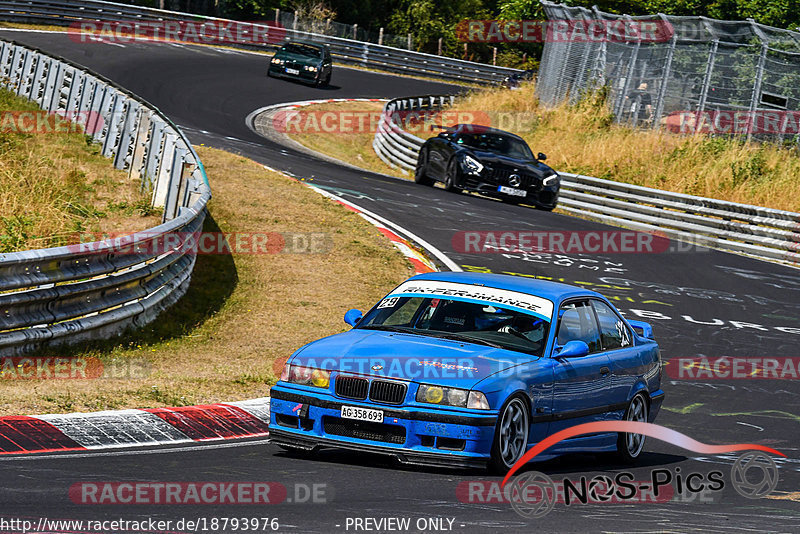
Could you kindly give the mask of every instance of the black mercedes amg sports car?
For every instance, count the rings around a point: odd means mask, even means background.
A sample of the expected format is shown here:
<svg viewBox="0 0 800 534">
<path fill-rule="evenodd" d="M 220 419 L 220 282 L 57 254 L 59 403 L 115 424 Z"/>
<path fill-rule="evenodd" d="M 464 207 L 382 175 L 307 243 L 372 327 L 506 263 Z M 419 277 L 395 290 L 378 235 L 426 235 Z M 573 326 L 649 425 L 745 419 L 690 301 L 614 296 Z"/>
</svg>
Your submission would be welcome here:
<svg viewBox="0 0 800 534">
<path fill-rule="evenodd" d="M 548 211 L 554 209 L 557 203 L 560 184 L 559 176 L 554 170 L 541 162 L 547 158 L 541 152 L 535 157 L 526 142 L 517 135 L 488 127 L 469 124 L 459 124 L 445 130 L 435 137 L 429 139 L 421 146 L 415 173 L 415 181 L 420 184 L 432 186 L 438 181 L 443 183 L 446 190 L 457 192 L 464 190 L 474 191 L 512 203 L 527 203 Z"/>
</svg>

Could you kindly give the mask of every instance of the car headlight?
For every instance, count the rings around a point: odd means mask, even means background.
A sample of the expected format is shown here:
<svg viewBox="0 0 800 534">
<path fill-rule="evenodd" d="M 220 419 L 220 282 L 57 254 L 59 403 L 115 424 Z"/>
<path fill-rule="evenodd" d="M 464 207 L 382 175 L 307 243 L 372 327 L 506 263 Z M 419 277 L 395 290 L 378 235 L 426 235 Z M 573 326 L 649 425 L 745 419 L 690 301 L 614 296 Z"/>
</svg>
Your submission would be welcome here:
<svg viewBox="0 0 800 534">
<path fill-rule="evenodd" d="M 272 58 L 271 62 L 274 64 L 282 64 L 284 61 L 282 59 L 278 58 Z"/>
<path fill-rule="evenodd" d="M 435 386 L 422 384 L 418 389 L 416 397 L 417 402 L 443 405 L 461 407 L 471 407 L 477 409 L 489 409 L 485 396 L 479 392 L 473 392 L 464 389 Z"/>
<path fill-rule="evenodd" d="M 468 155 L 465 155 L 463 161 L 464 161 L 464 165 L 469 172 L 475 174 L 479 174 L 484 169 L 484 165 L 474 158 Z"/>
<path fill-rule="evenodd" d="M 482 392 L 476 391 L 470 391 L 467 404 L 467 408 L 473 409 L 488 410 L 490 409 L 488 402 L 485 396 Z"/>
<path fill-rule="evenodd" d="M 542 182 L 544 186 L 549 186 L 558 183 L 559 176 L 555 173 L 551 175 L 544 178 L 543 182 Z"/>
<path fill-rule="evenodd" d="M 315 72 L 319 69 L 315 66 L 310 66 L 306 65 L 305 67 L 304 65 L 304 69 L 312 72 Z"/>
<path fill-rule="evenodd" d="M 284 367 L 280 380 L 291 383 L 322 388 L 328 388 L 330 381 L 330 371 L 294 365 L 287 364 Z"/>
</svg>

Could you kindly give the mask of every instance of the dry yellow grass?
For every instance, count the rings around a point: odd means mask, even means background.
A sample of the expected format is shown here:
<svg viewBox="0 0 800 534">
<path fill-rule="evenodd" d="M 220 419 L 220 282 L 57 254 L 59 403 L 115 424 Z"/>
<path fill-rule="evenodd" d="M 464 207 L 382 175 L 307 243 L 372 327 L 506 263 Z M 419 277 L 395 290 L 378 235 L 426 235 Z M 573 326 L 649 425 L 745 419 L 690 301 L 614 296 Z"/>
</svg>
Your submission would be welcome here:
<svg viewBox="0 0 800 534">
<path fill-rule="evenodd" d="M 313 150 L 370 171 L 411 179 L 411 175 L 389 167 L 375 154 L 372 145 L 374 137 L 374 129 L 365 129 L 353 128 L 334 133 L 317 133 L 312 129 L 304 130 L 308 133 L 298 133 L 302 128 L 289 127 L 287 133 L 290 138 Z M 309 114 L 315 117 L 323 113 L 331 113 L 333 117 L 345 116 L 350 113 L 354 114 L 364 114 L 369 113 L 373 117 L 379 117 L 384 105 L 380 102 L 336 102 L 332 103 L 316 104 L 300 108 L 301 112 Z M 307 122 L 302 120 L 298 124 L 303 126 Z"/>
<path fill-rule="evenodd" d="M 565 104 L 552 109 L 541 106 L 536 98 L 534 84 L 524 84 L 522 89 L 514 91 L 502 90 L 477 91 L 460 100 L 450 111 L 473 117 L 474 121 L 516 133 L 524 138 L 535 152 L 548 154 L 548 164 L 560 171 L 578 173 L 629 183 L 695 195 L 800 212 L 800 159 L 796 151 L 766 143 L 748 143 L 721 137 L 714 138 L 701 134 L 689 136 L 660 131 L 632 129 L 615 123 L 600 98 L 589 99 L 573 106 Z M 290 137 L 315 150 L 373 171 L 411 179 L 410 175 L 391 169 L 374 154 L 371 133 L 355 134 L 303 134 Z M 304 110 L 327 111 L 379 108 L 377 103 L 342 103 L 310 106 Z M 413 132 L 423 138 L 436 135 L 438 130 Z M 457 119 L 457 113 L 446 113 L 444 119 Z M 445 126 L 457 120 L 446 120 Z"/>
<path fill-rule="evenodd" d="M 796 211 L 800 211 L 800 159 L 795 151 L 770 144 L 744 143 L 737 140 L 703 135 L 684 136 L 662 131 L 637 130 L 615 124 L 600 98 L 589 99 L 574 106 L 564 104 L 552 109 L 540 106 L 531 83 L 516 91 L 498 90 L 474 93 L 456 104 L 454 111 L 489 111 L 490 118 L 502 128 L 521 135 L 535 152 L 541 151 L 549 155 L 548 164 L 559 170 L 696 195 Z"/>
<path fill-rule="evenodd" d="M 149 207 L 149 193 L 141 191 L 141 182 L 129 180 L 127 172 L 114 169 L 111 161 L 100 154 L 100 146 L 81 133 L 20 133 L 13 129 L 21 123 L 9 119 L 15 112 L 26 111 L 39 112 L 38 106 L 0 88 L 0 114 L 4 118 L 0 127 L 0 253 L 62 245 L 77 241 L 79 232 L 132 232 L 153 226 L 161 222 L 157 212 Z"/>
<path fill-rule="evenodd" d="M 333 248 L 325 254 L 264 254 L 200 255 L 188 294 L 155 323 L 123 340 L 110 342 L 103 346 L 70 348 L 53 354 L 100 358 L 106 364 L 144 361 L 151 372 L 146 378 L 78 380 L 0 380 L 0 414 L 24 414 L 197 404 L 265 396 L 283 362 L 297 348 L 314 339 L 346 330 L 342 314 L 351 307 L 365 309 L 413 272 L 406 260 L 376 229 L 354 213 L 282 175 L 268 171 L 251 160 L 221 151 L 202 147 L 197 149 L 208 173 L 213 192 L 205 230 L 211 232 L 327 232 L 333 240 Z"/>
</svg>

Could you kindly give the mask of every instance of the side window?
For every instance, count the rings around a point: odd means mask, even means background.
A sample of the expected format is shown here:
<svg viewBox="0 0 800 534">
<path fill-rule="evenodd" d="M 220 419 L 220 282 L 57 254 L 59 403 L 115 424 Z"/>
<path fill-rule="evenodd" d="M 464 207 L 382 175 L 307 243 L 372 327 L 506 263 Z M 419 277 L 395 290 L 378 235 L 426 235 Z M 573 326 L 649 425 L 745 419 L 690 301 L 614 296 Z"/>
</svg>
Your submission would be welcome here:
<svg viewBox="0 0 800 534">
<path fill-rule="evenodd" d="M 632 338 L 627 327 L 620 317 L 606 304 L 595 299 L 592 304 L 597 314 L 600 326 L 600 332 L 601 340 L 604 350 L 612 350 L 631 345 Z"/>
<path fill-rule="evenodd" d="M 591 307 L 588 302 L 584 301 L 573 302 L 563 305 L 559 312 L 559 323 L 557 339 L 557 344 L 561 346 L 572 340 L 578 340 L 586 342 L 589 347 L 589 352 L 592 353 L 602 350 L 596 321 Z"/>
</svg>

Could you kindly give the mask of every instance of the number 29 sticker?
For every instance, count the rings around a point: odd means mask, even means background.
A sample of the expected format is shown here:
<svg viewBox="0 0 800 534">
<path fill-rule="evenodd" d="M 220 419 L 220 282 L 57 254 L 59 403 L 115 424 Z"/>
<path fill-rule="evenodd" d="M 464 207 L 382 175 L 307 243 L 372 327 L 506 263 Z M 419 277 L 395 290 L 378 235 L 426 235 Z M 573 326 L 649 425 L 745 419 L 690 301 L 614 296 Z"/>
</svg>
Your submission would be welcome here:
<svg viewBox="0 0 800 534">
<path fill-rule="evenodd" d="M 380 304 L 379 304 L 377 308 L 380 309 L 387 308 L 391 308 L 395 306 L 399 300 L 399 297 L 390 297 L 382 300 Z"/>
</svg>

